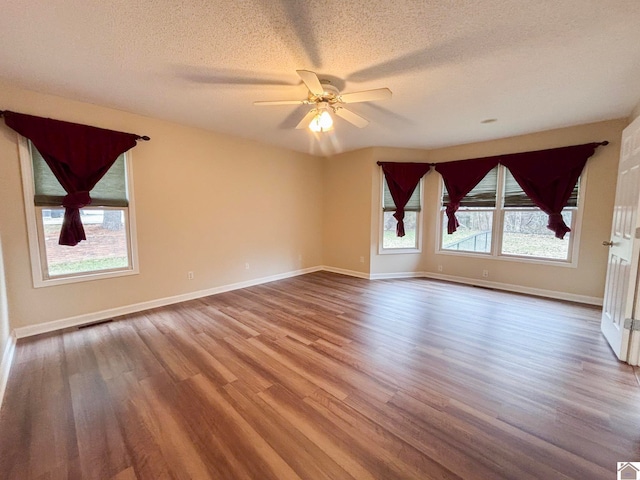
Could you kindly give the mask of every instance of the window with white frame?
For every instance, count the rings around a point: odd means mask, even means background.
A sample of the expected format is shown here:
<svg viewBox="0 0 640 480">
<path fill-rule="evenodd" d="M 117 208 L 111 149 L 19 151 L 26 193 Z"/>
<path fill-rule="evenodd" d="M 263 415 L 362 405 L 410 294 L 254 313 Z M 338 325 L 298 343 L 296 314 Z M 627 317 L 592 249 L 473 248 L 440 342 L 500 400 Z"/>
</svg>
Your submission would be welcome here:
<svg viewBox="0 0 640 480">
<path fill-rule="evenodd" d="M 459 225 L 456 232 L 447 235 L 447 215 L 442 210 L 442 238 L 441 249 L 448 250 L 481 253 L 488 253 L 492 251 L 493 224 L 497 202 L 498 167 L 490 171 L 478 184 L 475 188 L 464 197 L 460 203 L 460 207 L 456 215 Z M 446 189 L 443 185 L 443 206 L 449 202 L 449 197 Z"/>
<path fill-rule="evenodd" d="M 396 206 L 391 194 L 385 177 L 383 175 L 382 202 L 382 229 L 381 250 L 387 253 L 392 253 L 396 251 L 400 253 L 406 253 L 409 251 L 419 251 L 420 247 L 420 229 L 421 217 L 419 214 L 421 210 L 421 203 L 422 179 L 420 180 L 407 204 L 405 207 L 404 226 L 405 232 L 405 237 L 398 237 L 396 233 L 397 219 L 393 216 L 396 210 Z"/>
<path fill-rule="evenodd" d="M 442 198 L 440 248 L 441 252 L 463 252 L 471 254 L 562 262 L 572 262 L 573 256 L 575 231 L 578 221 L 579 192 L 581 181 L 576 184 L 568 203 L 562 212 L 565 223 L 572 229 L 562 240 L 555 237 L 554 232 L 547 229 L 548 215 L 541 211 L 526 195 L 507 168 L 500 165 L 490 171 L 485 177 L 461 202 L 456 216 L 460 225 L 455 233 L 447 234 L 447 218 L 444 207 L 448 201 L 448 194 L 443 182 L 443 194 Z"/>
<path fill-rule="evenodd" d="M 72 247 L 57 244 L 65 211 L 61 202 L 66 193 L 39 152 L 28 140 L 21 138 L 20 143 L 21 164 L 34 283 L 36 287 L 138 273 L 134 229 L 134 217 L 131 205 L 130 170 L 127 157 L 128 153 L 122 154 L 91 192 L 92 204 L 79 210 L 87 239 Z"/>
</svg>

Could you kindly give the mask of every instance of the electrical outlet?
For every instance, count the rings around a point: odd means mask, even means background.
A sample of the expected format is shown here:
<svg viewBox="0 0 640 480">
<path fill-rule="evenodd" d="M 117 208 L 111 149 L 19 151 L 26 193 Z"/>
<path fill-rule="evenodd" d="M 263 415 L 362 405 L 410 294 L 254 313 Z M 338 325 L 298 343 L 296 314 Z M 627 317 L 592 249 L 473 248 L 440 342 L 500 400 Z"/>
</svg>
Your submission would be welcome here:
<svg viewBox="0 0 640 480">
<path fill-rule="evenodd" d="M 188 274 L 188 280 L 193 280 L 194 278 L 194 273 L 193 271 L 189 271 Z"/>
<path fill-rule="evenodd" d="M 359 263 L 364 263 L 364 256 L 360 256 L 359 261 L 361 262 Z"/>
<path fill-rule="evenodd" d="M 487 270 L 483 270 L 482 272 L 482 276 L 484 277 L 488 277 L 489 275 L 489 271 Z"/>
<path fill-rule="evenodd" d="M 443 266 L 441 265 L 439 265 L 437 266 L 438 272 L 442 272 L 443 270 Z"/>
<path fill-rule="evenodd" d="M 250 269 L 250 265 L 247 261 L 245 264 L 245 269 L 248 270 Z"/>
</svg>

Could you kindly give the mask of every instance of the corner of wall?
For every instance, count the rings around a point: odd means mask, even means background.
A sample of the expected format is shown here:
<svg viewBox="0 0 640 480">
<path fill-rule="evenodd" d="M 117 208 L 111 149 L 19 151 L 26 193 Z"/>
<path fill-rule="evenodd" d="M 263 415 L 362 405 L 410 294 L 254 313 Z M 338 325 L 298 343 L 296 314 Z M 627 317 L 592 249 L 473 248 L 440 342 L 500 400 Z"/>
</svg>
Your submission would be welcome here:
<svg viewBox="0 0 640 480">
<path fill-rule="evenodd" d="M 0 362 L 0 408 L 1 408 L 6 390 L 7 385 L 15 351 L 16 342 L 16 338 L 14 334 L 11 334 L 7 339 Z"/>
<path fill-rule="evenodd" d="M 16 340 L 14 335 L 10 331 L 10 326 L 8 310 L 8 305 L 6 291 L 6 282 L 4 266 L 2 244 L 2 240 L 0 236 L 0 356 L 0 406 L 2 405 L 2 401 L 8 380 L 11 366 L 15 349 Z"/>
<path fill-rule="evenodd" d="M 362 149 L 328 157 L 324 160 L 323 179 L 323 264 L 336 269 L 369 274 L 370 269 L 371 229 L 371 193 L 370 182 L 373 160 L 372 149 Z"/>
<path fill-rule="evenodd" d="M 443 270 L 450 281 L 465 281 L 482 284 L 487 282 L 481 275 L 483 270 L 491 270 L 492 287 L 509 290 L 520 289 L 529 293 L 557 298 L 568 298 L 585 303 L 597 304 L 603 295 L 606 272 L 606 252 L 601 250 L 599 238 L 607 238 L 610 228 L 616 177 L 615 173 L 622 131 L 626 125 L 626 118 L 618 119 L 557 129 L 501 139 L 429 150 L 377 148 L 373 152 L 373 162 L 380 160 L 406 162 L 426 161 L 432 163 L 562 146 L 606 139 L 610 141 L 610 146 L 599 151 L 590 162 L 588 186 L 584 193 L 585 209 L 579 255 L 579 264 L 574 268 L 559 266 L 525 263 L 494 258 L 476 257 L 442 254 L 436 251 L 436 235 L 440 214 L 438 194 L 440 177 L 431 173 L 425 177 L 422 252 L 413 254 L 381 255 L 377 253 L 378 233 L 371 234 L 371 261 L 370 278 L 416 275 L 420 272 L 438 278 Z M 379 183 L 372 182 L 373 222 L 374 231 L 379 221 L 376 217 L 379 211 Z M 636 110 L 640 115 L 640 104 Z M 370 179 L 359 179 L 363 183 Z"/>
<path fill-rule="evenodd" d="M 629 118 L 629 123 L 633 122 L 636 118 L 640 117 L 640 100 L 638 103 L 632 111 Z"/>
</svg>

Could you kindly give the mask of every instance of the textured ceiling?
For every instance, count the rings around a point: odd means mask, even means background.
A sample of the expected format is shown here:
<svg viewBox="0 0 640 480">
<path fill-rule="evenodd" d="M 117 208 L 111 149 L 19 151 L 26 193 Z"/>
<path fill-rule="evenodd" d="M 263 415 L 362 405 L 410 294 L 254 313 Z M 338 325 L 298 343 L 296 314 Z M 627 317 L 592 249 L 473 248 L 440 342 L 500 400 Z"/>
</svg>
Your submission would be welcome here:
<svg viewBox="0 0 640 480">
<path fill-rule="evenodd" d="M 0 76 L 24 87 L 239 136 L 321 156 L 368 146 L 435 148 L 626 116 L 640 100 L 640 0 L 350 0 L 338 1 L 268 0 L 3 0 L 0 15 Z M 350 109 L 371 121 L 361 130 L 337 118 L 334 132 L 315 136 L 308 130 L 293 129 L 309 108 L 304 106 L 253 107 L 253 100 L 304 99 L 307 91 L 294 70 L 311 69 L 345 92 L 387 87 L 394 91 L 391 100 L 351 105 Z M 498 118 L 497 123 L 481 124 L 487 118 Z"/>
</svg>

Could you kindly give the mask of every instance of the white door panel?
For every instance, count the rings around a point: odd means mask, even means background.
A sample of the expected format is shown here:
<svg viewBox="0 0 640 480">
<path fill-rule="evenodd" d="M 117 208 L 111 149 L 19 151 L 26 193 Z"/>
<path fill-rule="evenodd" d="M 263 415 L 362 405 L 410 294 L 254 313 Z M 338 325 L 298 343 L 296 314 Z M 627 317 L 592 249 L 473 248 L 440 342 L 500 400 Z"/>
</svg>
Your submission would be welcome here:
<svg viewBox="0 0 640 480">
<path fill-rule="evenodd" d="M 638 208 L 640 203 L 640 117 L 623 131 L 621 155 L 619 166 L 608 263 L 608 268 L 602 314 L 601 328 L 611 347 L 620 360 L 635 363 L 638 357 L 637 346 L 640 342 L 640 332 L 634 332 L 633 351 L 630 351 L 631 333 L 630 329 L 625 327 L 625 320 L 633 318 L 639 310 L 637 304 L 638 259 L 640 252 L 640 241 L 635 237 L 639 224 Z"/>
</svg>

